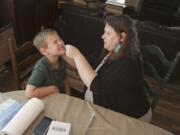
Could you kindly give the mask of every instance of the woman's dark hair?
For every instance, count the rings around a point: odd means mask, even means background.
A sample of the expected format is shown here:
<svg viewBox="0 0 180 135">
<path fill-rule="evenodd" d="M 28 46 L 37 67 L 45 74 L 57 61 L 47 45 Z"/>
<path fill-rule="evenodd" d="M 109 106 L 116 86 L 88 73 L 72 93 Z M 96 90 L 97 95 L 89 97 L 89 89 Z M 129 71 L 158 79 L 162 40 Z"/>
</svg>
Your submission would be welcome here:
<svg viewBox="0 0 180 135">
<path fill-rule="evenodd" d="M 130 17 L 126 15 L 121 15 L 107 14 L 105 17 L 105 23 L 106 23 L 112 27 L 116 32 L 120 34 L 121 32 L 125 32 L 126 34 L 125 40 L 122 44 L 122 48 L 121 48 L 119 53 L 115 54 L 115 58 L 126 56 L 128 56 L 132 57 L 136 55 L 139 55 L 140 57 L 139 42 L 138 36 L 137 34 L 135 21 Z"/>
</svg>

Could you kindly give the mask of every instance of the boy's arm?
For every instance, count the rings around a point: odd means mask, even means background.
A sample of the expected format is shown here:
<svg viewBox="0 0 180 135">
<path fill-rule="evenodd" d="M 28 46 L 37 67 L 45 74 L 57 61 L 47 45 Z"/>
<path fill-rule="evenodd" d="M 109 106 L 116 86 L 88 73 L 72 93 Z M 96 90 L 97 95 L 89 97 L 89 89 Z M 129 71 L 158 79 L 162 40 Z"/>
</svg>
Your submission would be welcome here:
<svg viewBox="0 0 180 135">
<path fill-rule="evenodd" d="M 45 87 L 40 87 L 38 88 L 32 85 L 28 84 L 27 85 L 25 91 L 25 96 L 29 99 L 33 97 L 41 98 L 49 95 L 55 93 L 59 92 L 58 88 L 57 87 L 53 85 Z"/>
<path fill-rule="evenodd" d="M 64 89 L 66 94 L 71 95 L 71 92 L 68 79 L 67 76 L 66 76 L 64 80 Z"/>
</svg>

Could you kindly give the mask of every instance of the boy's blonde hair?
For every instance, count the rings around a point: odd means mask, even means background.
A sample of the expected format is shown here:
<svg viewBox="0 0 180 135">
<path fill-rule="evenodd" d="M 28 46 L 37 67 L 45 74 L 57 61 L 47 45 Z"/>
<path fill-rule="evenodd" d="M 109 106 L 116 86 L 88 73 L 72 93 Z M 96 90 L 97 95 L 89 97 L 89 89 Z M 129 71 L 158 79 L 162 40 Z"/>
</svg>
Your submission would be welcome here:
<svg viewBox="0 0 180 135">
<path fill-rule="evenodd" d="M 57 32 L 53 29 L 46 29 L 42 30 L 35 36 L 33 40 L 33 44 L 38 50 L 43 47 L 46 47 L 47 46 L 46 41 L 46 40 L 48 36 L 53 34 L 57 34 Z"/>
</svg>

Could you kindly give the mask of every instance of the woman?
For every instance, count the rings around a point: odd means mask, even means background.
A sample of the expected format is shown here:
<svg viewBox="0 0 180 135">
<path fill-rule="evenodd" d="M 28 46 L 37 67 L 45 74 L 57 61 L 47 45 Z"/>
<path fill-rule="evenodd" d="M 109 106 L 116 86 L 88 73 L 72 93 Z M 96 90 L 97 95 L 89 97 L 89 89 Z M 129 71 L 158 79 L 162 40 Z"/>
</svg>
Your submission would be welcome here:
<svg viewBox="0 0 180 135">
<path fill-rule="evenodd" d="M 104 47 L 108 52 L 104 61 L 99 69 L 97 74 L 93 69 L 82 54 L 80 53 L 78 49 L 70 45 L 66 45 L 66 55 L 72 59 L 73 59 L 75 63 L 80 76 L 82 80 L 85 84 L 88 87 L 92 90 L 93 94 L 94 103 L 96 104 L 110 109 L 136 118 L 142 119 L 149 122 L 151 119 L 151 109 L 144 91 L 143 86 L 143 71 L 141 63 L 141 55 L 138 46 L 139 44 L 134 22 L 131 18 L 125 15 L 120 16 L 112 15 L 108 15 L 105 20 L 104 34 L 101 36 L 104 41 Z"/>
</svg>

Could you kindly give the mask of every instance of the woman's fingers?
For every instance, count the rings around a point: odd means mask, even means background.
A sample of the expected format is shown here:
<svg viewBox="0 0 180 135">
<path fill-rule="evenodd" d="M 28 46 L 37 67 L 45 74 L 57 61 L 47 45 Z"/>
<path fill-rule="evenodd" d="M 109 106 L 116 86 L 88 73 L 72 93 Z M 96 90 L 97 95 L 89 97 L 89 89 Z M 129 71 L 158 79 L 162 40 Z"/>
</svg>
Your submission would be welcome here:
<svg viewBox="0 0 180 135">
<path fill-rule="evenodd" d="M 65 54 L 69 57 L 73 59 L 78 55 L 78 49 L 75 47 L 71 45 L 67 45 L 65 46 L 66 50 Z"/>
</svg>

